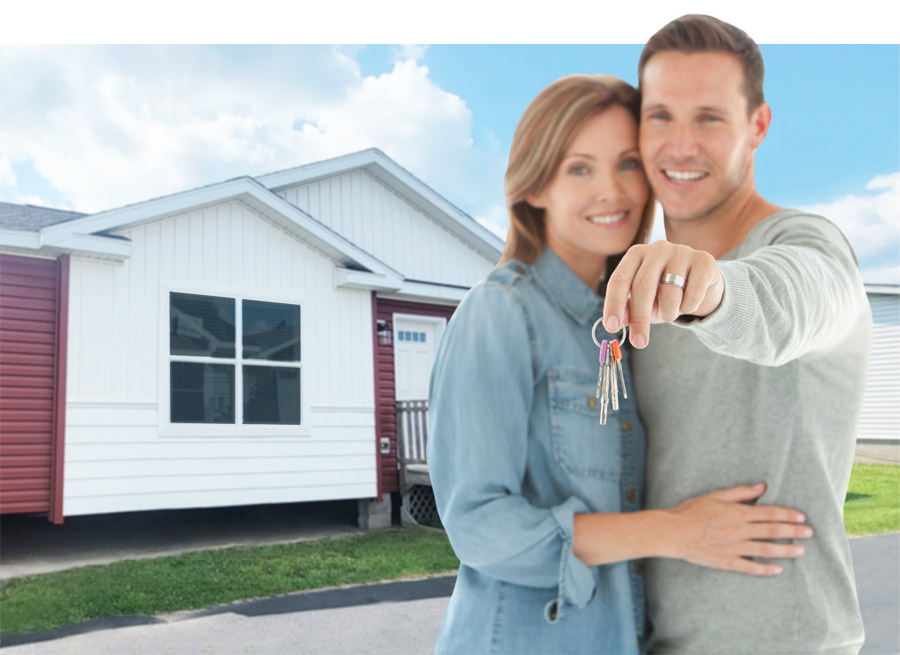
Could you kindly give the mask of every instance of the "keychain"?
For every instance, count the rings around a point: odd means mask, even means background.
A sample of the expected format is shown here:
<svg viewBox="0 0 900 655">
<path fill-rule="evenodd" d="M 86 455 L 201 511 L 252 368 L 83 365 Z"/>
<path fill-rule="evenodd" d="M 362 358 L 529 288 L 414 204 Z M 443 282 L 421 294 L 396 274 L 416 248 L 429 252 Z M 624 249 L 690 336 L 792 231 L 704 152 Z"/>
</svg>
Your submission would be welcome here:
<svg viewBox="0 0 900 655">
<path fill-rule="evenodd" d="M 612 393 L 612 409 L 616 412 L 619 408 L 619 402 L 618 398 L 620 382 L 623 398 L 627 399 L 627 391 L 625 386 L 623 370 L 621 360 L 621 346 L 625 341 L 628 329 L 623 325 L 621 339 L 605 340 L 598 342 L 595 334 L 597 326 L 602 322 L 602 317 L 594 323 L 592 330 L 592 339 L 600 350 L 599 358 L 600 366 L 596 395 L 600 400 L 600 424 L 605 426 L 607 419 L 607 410 L 610 399 L 610 386 Z"/>
</svg>

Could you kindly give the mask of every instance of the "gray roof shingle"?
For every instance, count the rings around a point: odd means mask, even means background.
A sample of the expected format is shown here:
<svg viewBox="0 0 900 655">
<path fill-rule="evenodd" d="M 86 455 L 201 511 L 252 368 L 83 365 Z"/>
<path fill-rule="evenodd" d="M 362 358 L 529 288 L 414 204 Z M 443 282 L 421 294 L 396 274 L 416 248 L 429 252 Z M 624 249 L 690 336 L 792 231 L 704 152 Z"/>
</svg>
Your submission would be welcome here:
<svg viewBox="0 0 900 655">
<path fill-rule="evenodd" d="M 28 205 L 23 205 L 0 202 L 0 228 L 33 232 L 37 232 L 46 227 L 79 218 L 86 215 L 78 212 Z"/>
</svg>

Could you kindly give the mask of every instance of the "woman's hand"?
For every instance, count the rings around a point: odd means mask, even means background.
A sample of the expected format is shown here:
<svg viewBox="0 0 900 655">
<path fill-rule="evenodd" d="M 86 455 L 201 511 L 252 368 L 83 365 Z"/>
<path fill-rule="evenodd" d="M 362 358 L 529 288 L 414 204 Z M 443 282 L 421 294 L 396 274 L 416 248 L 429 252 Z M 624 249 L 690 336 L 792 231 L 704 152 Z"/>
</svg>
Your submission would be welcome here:
<svg viewBox="0 0 900 655">
<path fill-rule="evenodd" d="M 608 281 L 604 306 L 604 327 L 611 332 L 617 331 L 624 325 L 630 325 L 630 341 L 636 348 L 644 348 L 649 342 L 650 324 L 669 322 L 683 315 L 705 317 L 718 307 L 723 297 L 724 283 L 716 262 L 711 254 L 685 246 L 664 241 L 657 241 L 651 244 L 633 245 L 625 254 Z M 673 274 L 685 279 L 684 289 L 670 283 L 661 283 L 666 274 Z"/>
<path fill-rule="evenodd" d="M 783 571 L 780 565 L 751 561 L 746 557 L 778 558 L 798 558 L 805 552 L 802 545 L 773 543 L 761 540 L 810 538 L 813 534 L 812 529 L 804 525 L 805 517 L 798 511 L 781 507 L 747 505 L 743 502 L 757 498 L 766 490 L 764 483 L 753 486 L 741 486 L 715 491 L 688 500 L 667 511 L 674 520 L 670 535 L 666 535 L 668 556 L 704 566 L 762 576 L 777 575 Z"/>
</svg>

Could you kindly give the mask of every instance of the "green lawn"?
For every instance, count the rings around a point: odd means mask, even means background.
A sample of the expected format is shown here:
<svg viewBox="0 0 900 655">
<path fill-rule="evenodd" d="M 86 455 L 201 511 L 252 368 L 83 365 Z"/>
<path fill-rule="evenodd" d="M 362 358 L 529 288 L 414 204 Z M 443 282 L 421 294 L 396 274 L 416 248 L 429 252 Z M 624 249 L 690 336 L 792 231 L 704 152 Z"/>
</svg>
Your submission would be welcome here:
<svg viewBox="0 0 900 655">
<path fill-rule="evenodd" d="M 854 464 L 844 508 L 844 522 L 848 534 L 856 536 L 894 532 L 900 531 L 900 466 L 873 464 Z"/>
<path fill-rule="evenodd" d="M 0 583 L 0 630 L 5 634 L 39 631 L 92 619 L 128 615 L 145 615 L 204 608 L 229 602 L 319 588 L 417 576 L 425 576 L 455 571 L 459 564 L 444 533 L 415 528 L 394 528 L 358 535 L 291 544 L 204 551 L 151 559 L 125 561 L 101 566 L 93 566 L 8 580 Z"/>
</svg>

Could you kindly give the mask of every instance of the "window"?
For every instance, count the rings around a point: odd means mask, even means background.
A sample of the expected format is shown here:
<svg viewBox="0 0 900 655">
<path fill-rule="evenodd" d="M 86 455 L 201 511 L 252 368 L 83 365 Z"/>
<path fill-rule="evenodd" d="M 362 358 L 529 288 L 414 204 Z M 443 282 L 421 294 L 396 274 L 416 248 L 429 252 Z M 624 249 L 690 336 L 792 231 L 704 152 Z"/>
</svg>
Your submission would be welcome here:
<svg viewBox="0 0 900 655">
<path fill-rule="evenodd" d="M 169 296 L 170 422 L 211 424 L 300 425 L 301 372 L 300 309 L 298 305 L 171 292 Z"/>
</svg>

